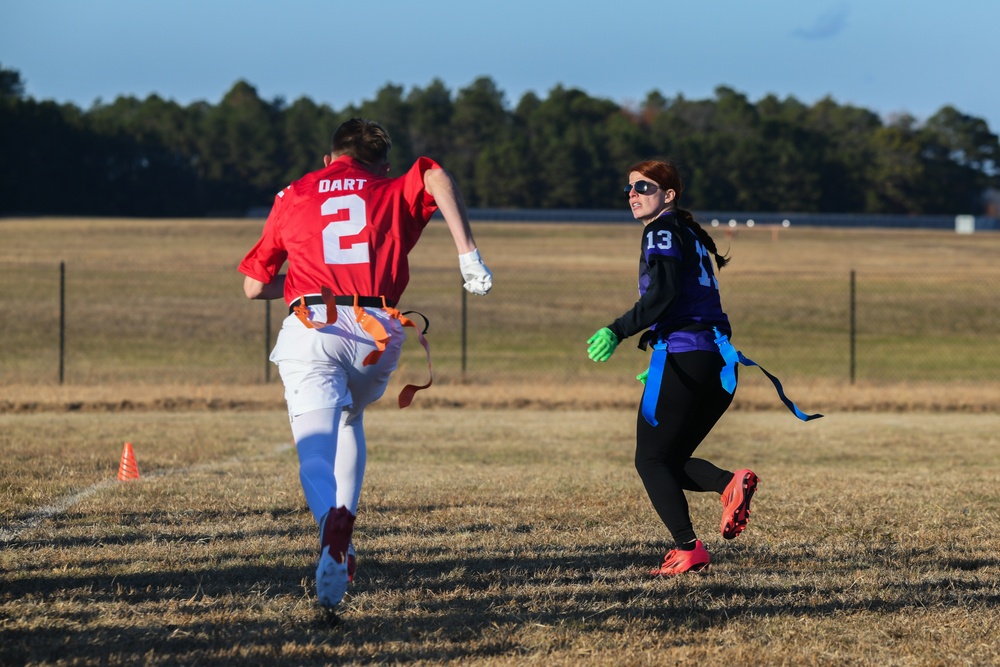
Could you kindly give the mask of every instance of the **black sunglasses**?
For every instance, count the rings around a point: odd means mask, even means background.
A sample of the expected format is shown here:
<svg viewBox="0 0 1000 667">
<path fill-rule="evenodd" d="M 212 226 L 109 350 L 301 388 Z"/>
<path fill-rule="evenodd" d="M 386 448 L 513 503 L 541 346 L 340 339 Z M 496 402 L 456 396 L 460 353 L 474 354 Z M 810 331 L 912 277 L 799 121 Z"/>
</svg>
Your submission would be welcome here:
<svg viewBox="0 0 1000 667">
<path fill-rule="evenodd" d="M 623 189 L 625 195 L 629 196 L 634 186 L 636 193 L 641 195 L 653 192 L 657 189 L 657 184 L 643 180 L 639 180 L 632 184 L 627 184 Z"/>
</svg>

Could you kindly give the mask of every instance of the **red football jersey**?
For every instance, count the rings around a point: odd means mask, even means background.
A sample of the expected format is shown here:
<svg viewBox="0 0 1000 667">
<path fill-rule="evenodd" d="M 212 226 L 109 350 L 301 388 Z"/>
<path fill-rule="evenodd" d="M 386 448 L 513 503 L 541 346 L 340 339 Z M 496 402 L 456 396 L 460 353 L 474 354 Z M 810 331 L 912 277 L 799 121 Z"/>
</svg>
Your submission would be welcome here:
<svg viewBox="0 0 1000 667">
<path fill-rule="evenodd" d="M 423 172 L 440 166 L 435 161 L 421 156 L 402 177 L 376 177 L 350 157 L 341 156 L 325 168 L 308 174 L 288 186 L 277 195 L 259 241 L 240 263 L 239 272 L 264 283 L 270 283 L 288 258 L 289 262 L 284 289 L 285 302 L 290 303 L 304 294 L 319 294 L 324 285 L 336 295 L 382 296 L 397 304 L 409 281 L 408 256 L 437 207 L 436 201 L 424 190 Z"/>
</svg>

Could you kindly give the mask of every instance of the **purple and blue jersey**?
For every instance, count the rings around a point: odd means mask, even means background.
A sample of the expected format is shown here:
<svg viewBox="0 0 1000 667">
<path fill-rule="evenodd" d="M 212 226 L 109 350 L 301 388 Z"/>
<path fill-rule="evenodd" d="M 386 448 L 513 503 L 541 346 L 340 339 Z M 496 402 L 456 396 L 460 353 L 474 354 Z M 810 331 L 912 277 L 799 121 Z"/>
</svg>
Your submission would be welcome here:
<svg viewBox="0 0 1000 667">
<path fill-rule="evenodd" d="M 710 251 L 700 242 L 695 233 L 670 212 L 651 222 L 643 228 L 638 282 L 639 298 L 631 310 L 617 319 L 609 328 L 621 340 L 647 329 L 649 333 L 643 336 L 643 342 L 667 342 L 670 351 L 675 353 L 695 350 L 718 351 L 713 328 L 731 337 L 731 326 L 722 306 Z"/>
<path fill-rule="evenodd" d="M 702 351 L 720 353 L 724 364 L 720 374 L 721 387 L 731 395 L 736 389 L 736 365 L 759 366 L 733 347 L 729 339 L 732 334 L 728 317 L 722 309 L 718 282 L 715 276 L 711 252 L 703 245 L 694 231 L 670 212 L 644 226 L 639 267 L 639 298 L 631 310 L 624 314 L 608 327 L 620 341 L 645 329 L 639 345 L 643 350 L 650 344 L 654 345 L 640 410 L 646 422 L 657 427 L 656 412 L 668 354 Z M 787 397 L 779 380 L 761 367 L 776 389 L 781 400 L 795 416 L 804 421 L 820 418 L 822 414 L 805 414 Z"/>
</svg>

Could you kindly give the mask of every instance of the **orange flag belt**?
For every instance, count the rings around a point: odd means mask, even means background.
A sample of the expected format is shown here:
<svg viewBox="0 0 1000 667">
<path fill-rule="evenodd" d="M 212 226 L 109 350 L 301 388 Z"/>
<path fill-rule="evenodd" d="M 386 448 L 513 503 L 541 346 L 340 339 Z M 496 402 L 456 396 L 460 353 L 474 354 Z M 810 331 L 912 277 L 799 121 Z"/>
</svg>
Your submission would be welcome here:
<svg viewBox="0 0 1000 667">
<path fill-rule="evenodd" d="M 423 385 L 408 384 L 401 391 L 398 398 L 399 407 L 404 408 L 410 405 L 416 392 L 430 387 L 433 380 L 431 357 L 428 343 L 424 335 L 427 325 L 421 331 L 413 321 L 405 316 L 415 311 L 401 312 L 387 303 L 384 297 L 379 297 L 381 301 L 381 309 L 392 318 L 398 320 L 402 326 L 413 328 L 417 333 L 418 339 L 426 354 L 429 378 L 427 383 Z M 359 304 L 360 297 L 355 294 L 353 305 L 356 321 L 372 338 L 377 348 L 362 361 L 364 366 L 372 365 L 378 362 L 390 340 L 390 335 L 380 320 L 374 317 Z M 327 321 L 321 322 L 312 320 L 304 298 L 297 299 L 292 311 L 306 327 L 313 329 L 321 329 L 336 323 L 338 316 L 336 297 L 328 288 L 322 287 L 322 298 L 327 307 Z M 427 319 L 421 314 L 426 324 Z"/>
</svg>

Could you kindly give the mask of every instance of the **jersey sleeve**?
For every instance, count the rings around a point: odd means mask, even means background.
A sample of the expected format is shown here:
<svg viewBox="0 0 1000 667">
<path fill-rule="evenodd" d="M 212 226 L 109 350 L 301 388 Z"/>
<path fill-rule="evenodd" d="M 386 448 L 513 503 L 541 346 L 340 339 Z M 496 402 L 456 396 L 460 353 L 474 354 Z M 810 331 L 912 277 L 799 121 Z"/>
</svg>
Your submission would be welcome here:
<svg viewBox="0 0 1000 667">
<path fill-rule="evenodd" d="M 620 341 L 648 328 L 663 317 L 675 300 L 680 282 L 680 266 L 679 262 L 655 261 L 650 264 L 650 283 L 630 310 L 607 326 Z"/>
<path fill-rule="evenodd" d="M 663 318 L 675 301 L 681 286 L 682 251 L 680 230 L 673 220 L 673 216 L 664 216 L 649 224 L 643 231 L 642 253 L 645 266 L 640 275 L 640 296 L 631 309 L 608 326 L 620 341 L 650 327 Z"/>
<path fill-rule="evenodd" d="M 275 201 L 264 227 L 261 237 L 240 263 L 238 269 L 240 273 L 266 284 L 270 283 L 278 273 L 287 259 L 287 251 L 284 246 L 280 233 L 279 221 L 283 212 L 282 204 L 284 195 L 288 192 L 287 188 L 275 196 Z"/>
<path fill-rule="evenodd" d="M 437 162 L 430 158 L 421 155 L 404 176 L 404 197 L 410 208 L 410 215 L 415 219 L 425 222 L 429 220 L 438 207 L 432 196 L 426 192 L 424 184 L 424 173 L 431 169 L 438 169 L 442 168 Z"/>
</svg>

